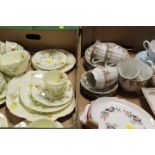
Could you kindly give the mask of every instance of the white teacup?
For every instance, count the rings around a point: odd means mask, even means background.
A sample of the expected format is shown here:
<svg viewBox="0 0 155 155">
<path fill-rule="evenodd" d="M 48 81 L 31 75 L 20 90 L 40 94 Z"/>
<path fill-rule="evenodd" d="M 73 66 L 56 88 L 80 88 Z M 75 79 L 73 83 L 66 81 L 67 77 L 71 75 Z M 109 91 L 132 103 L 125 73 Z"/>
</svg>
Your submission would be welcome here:
<svg viewBox="0 0 155 155">
<path fill-rule="evenodd" d="M 99 68 L 96 68 L 92 70 L 87 73 L 87 81 L 92 88 L 101 89 L 103 89 L 105 85 L 105 79 L 103 71 Z"/>
<path fill-rule="evenodd" d="M 151 58 L 155 59 L 155 40 L 153 40 L 150 42 L 147 40 L 146 39 L 143 43 L 143 45 L 145 49 L 148 53 L 148 54 Z"/>
<path fill-rule="evenodd" d="M 104 62 L 106 53 L 107 52 L 107 48 L 108 48 L 106 44 L 104 43 L 99 42 L 101 41 L 97 41 L 94 46 L 91 57 L 92 57 L 92 63 L 95 63 Z"/>
<path fill-rule="evenodd" d="M 44 87 L 45 92 L 45 96 L 51 99 L 55 99 L 60 98 L 63 96 L 65 89 L 66 83 L 68 79 L 67 74 L 65 74 L 65 73 L 58 70 L 52 70 L 54 71 L 50 71 L 44 74 L 43 81 L 44 81 L 45 89 Z"/>
<path fill-rule="evenodd" d="M 155 85 L 155 66 L 151 60 L 148 60 L 147 63 L 149 64 L 153 71 L 153 75 L 151 79 L 151 82 L 154 87 Z"/>
</svg>

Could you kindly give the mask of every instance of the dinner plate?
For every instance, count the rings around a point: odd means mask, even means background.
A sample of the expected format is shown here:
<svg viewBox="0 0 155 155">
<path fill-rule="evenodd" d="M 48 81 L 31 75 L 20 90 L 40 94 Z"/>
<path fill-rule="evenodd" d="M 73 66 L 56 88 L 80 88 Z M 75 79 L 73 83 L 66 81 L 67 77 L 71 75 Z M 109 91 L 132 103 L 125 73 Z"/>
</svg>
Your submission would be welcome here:
<svg viewBox="0 0 155 155">
<path fill-rule="evenodd" d="M 35 55 L 32 57 L 32 63 L 33 67 L 37 70 L 41 70 L 48 71 L 55 69 L 58 69 L 62 71 L 66 72 L 72 69 L 74 66 L 76 62 L 76 60 L 74 56 L 72 56 L 74 55 L 65 50 L 61 49 L 47 49 L 49 50 L 45 50 L 44 53 L 53 53 L 53 50 L 56 54 L 58 52 L 63 53 L 66 57 L 66 63 L 60 65 L 58 66 L 62 66 L 57 68 L 55 67 L 56 68 L 46 67 L 44 65 L 40 65 L 36 64 Z M 39 53 L 38 51 L 36 54 Z"/>
<path fill-rule="evenodd" d="M 153 60 L 149 55 L 148 57 L 147 51 L 142 51 L 138 53 L 135 57 L 136 59 L 140 60 L 149 65 L 149 63 L 147 63 L 148 60 L 153 62 L 154 66 L 155 64 L 155 60 Z"/>
<path fill-rule="evenodd" d="M 68 106 L 64 109 L 57 112 L 53 112 L 52 114 L 46 115 L 34 113 L 32 113 L 26 110 L 21 103 L 19 95 L 20 93 L 20 89 L 22 85 L 20 85 L 24 83 L 24 81 L 23 80 L 25 75 L 21 76 L 19 76 L 14 78 L 9 82 L 8 87 L 7 97 L 6 101 L 6 105 L 10 112 L 15 115 L 19 117 L 24 118 L 30 121 L 33 121 L 42 118 L 50 118 L 51 120 L 55 120 L 61 117 L 63 117 L 69 114 L 74 110 L 76 103 L 74 97 L 73 98 Z M 42 78 L 43 74 L 42 73 L 44 72 L 36 71 L 31 71 L 26 74 L 26 75 L 29 74 L 32 76 L 40 78 Z"/>
<path fill-rule="evenodd" d="M 155 88 L 144 88 L 143 86 L 142 91 L 151 109 L 155 116 Z"/>
<path fill-rule="evenodd" d="M 124 129 L 138 129 L 155 128 L 155 122 L 153 118 L 145 111 L 143 109 L 132 103 L 122 99 L 106 97 L 102 97 L 104 98 L 100 98 L 92 102 L 89 108 L 89 110 L 88 117 L 95 121 L 99 124 L 99 128 L 108 128 L 117 129 L 115 128 Z"/>
<path fill-rule="evenodd" d="M 31 92 L 31 96 L 34 101 L 40 103 L 40 105 L 47 107 L 60 106 L 61 106 L 71 101 L 71 100 L 73 96 L 73 90 L 71 82 L 68 79 L 66 86 L 66 87 L 63 98 L 57 99 L 59 100 L 54 100 L 52 101 L 42 96 L 41 94 L 44 90 L 43 91 L 44 84 L 42 79 L 37 79 L 35 78 L 34 82 L 32 82 Z"/>
<path fill-rule="evenodd" d="M 7 88 L 7 84 L 5 87 L 5 88 L 0 95 L 0 105 L 5 103 L 6 99 Z"/>
<path fill-rule="evenodd" d="M 1 112 L 0 115 L 0 128 L 7 127 L 8 127 L 8 123 L 6 118 Z"/>
</svg>

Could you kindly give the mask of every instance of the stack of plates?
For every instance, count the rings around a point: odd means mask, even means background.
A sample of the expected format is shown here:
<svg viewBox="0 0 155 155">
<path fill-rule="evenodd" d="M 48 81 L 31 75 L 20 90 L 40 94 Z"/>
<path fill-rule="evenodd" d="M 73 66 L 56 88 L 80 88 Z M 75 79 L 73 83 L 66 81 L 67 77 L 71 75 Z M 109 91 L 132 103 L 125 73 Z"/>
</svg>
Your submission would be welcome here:
<svg viewBox="0 0 155 155">
<path fill-rule="evenodd" d="M 61 117 L 65 116 L 69 114 L 73 111 L 75 107 L 75 103 L 74 94 L 71 82 L 70 83 L 69 79 L 66 85 L 66 89 L 64 95 L 64 97 L 58 100 L 54 100 L 52 101 L 47 99 L 42 96 L 43 88 L 44 84 L 42 79 L 45 72 L 43 71 L 31 71 L 26 74 L 22 76 L 16 77 L 11 80 L 8 85 L 8 90 L 6 103 L 7 107 L 10 111 L 10 112 L 19 117 L 25 118 L 25 119 L 30 121 L 34 121 L 41 118 L 50 118 L 51 120 L 55 120 Z"/>
<path fill-rule="evenodd" d="M 84 94 L 90 97 L 95 98 L 106 96 L 111 96 L 115 94 L 117 90 L 118 86 L 118 85 L 117 83 L 113 85 L 110 87 L 102 89 L 96 89 L 91 87 L 87 81 L 87 73 L 89 72 L 84 72 L 86 73 L 82 74 L 80 82 L 81 82 L 81 90 L 83 93 Z"/>
<path fill-rule="evenodd" d="M 0 74 L 0 88 L 1 86 L 0 91 L 0 105 L 4 103 L 5 103 L 6 99 L 7 86 L 8 78 L 1 73 Z"/>
<path fill-rule="evenodd" d="M 55 69 L 60 70 L 66 72 L 72 69 L 74 66 L 76 62 L 76 60 L 74 56 L 72 54 L 65 50 L 59 49 L 49 49 L 41 51 L 40 51 L 35 54 L 32 58 L 32 64 L 34 68 L 38 70 L 42 70 L 49 71 Z"/>
</svg>

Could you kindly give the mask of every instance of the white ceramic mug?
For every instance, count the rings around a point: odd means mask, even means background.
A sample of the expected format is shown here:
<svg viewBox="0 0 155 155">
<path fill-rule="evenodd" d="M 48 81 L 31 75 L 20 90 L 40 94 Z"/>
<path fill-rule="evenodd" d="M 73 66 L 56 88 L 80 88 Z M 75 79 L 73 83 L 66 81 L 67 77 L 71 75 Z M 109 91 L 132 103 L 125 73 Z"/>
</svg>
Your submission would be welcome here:
<svg viewBox="0 0 155 155">
<path fill-rule="evenodd" d="M 103 72 L 102 69 L 98 68 L 96 68 L 92 70 L 87 73 L 87 81 L 92 88 L 101 89 L 103 89 L 105 85 L 105 77 Z"/>
<path fill-rule="evenodd" d="M 54 71 L 50 71 L 46 73 L 45 72 L 43 79 L 45 87 L 44 89 L 45 91 L 45 96 L 51 99 L 54 99 L 62 97 L 63 93 L 64 94 L 66 83 L 68 79 L 67 74 L 65 74 L 65 73 L 58 70 L 52 70 Z"/>
<path fill-rule="evenodd" d="M 146 39 L 143 43 L 143 45 L 145 49 L 148 53 L 148 54 L 151 58 L 155 59 L 155 40 L 153 40 L 150 42 L 147 40 Z"/>
<path fill-rule="evenodd" d="M 102 43 L 100 42 L 98 40 L 94 46 L 92 53 L 91 57 L 92 55 L 92 63 L 93 63 L 96 64 L 94 63 L 104 62 L 106 53 L 107 52 L 107 48 L 108 48 L 106 44 L 104 43 Z"/>
</svg>

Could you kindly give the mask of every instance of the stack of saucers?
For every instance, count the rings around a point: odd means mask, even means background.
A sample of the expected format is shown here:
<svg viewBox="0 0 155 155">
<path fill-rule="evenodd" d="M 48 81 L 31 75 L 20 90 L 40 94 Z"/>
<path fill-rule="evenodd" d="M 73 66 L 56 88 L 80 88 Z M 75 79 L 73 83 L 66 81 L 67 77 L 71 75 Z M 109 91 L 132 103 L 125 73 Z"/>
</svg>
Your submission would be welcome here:
<svg viewBox="0 0 155 155">
<path fill-rule="evenodd" d="M 74 56 L 72 56 L 74 55 L 65 50 L 61 49 L 48 49 L 46 50 L 40 51 L 35 54 L 34 55 L 32 58 L 32 64 L 35 69 L 39 70 L 50 71 L 55 69 L 60 70 L 66 72 L 70 70 L 74 67 L 76 60 Z"/>
<path fill-rule="evenodd" d="M 0 74 L 0 105 L 4 103 L 5 103 L 6 99 L 7 86 L 8 78 L 1 73 Z"/>
<path fill-rule="evenodd" d="M 116 64 L 120 61 L 130 57 L 127 50 L 124 48 L 114 43 L 109 43 L 111 42 L 105 43 L 103 43 L 99 41 L 96 41 L 93 45 L 86 49 L 84 58 L 85 62 L 84 64 L 87 70 L 90 70 L 96 67 L 103 67 L 107 65 L 112 66 L 116 66 Z"/>
<path fill-rule="evenodd" d="M 11 80 L 8 85 L 8 90 L 6 104 L 10 112 L 19 117 L 24 118 L 27 120 L 31 121 L 35 121 L 39 119 L 48 118 L 52 120 L 55 120 L 61 117 L 63 117 L 69 114 L 74 110 L 75 106 L 75 101 L 73 88 L 71 83 L 68 79 L 66 74 L 63 72 L 56 70 L 48 72 L 42 71 L 30 71 L 24 75 L 16 77 Z"/>
<path fill-rule="evenodd" d="M 107 67 L 103 68 L 96 68 L 90 71 L 84 73 L 81 77 L 81 91 L 86 95 L 93 98 L 96 98 L 104 96 L 110 96 L 114 95 L 117 90 L 118 86 L 118 73 L 116 67 Z"/>
</svg>

